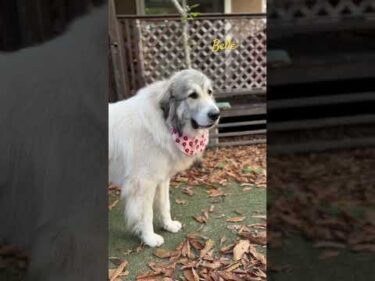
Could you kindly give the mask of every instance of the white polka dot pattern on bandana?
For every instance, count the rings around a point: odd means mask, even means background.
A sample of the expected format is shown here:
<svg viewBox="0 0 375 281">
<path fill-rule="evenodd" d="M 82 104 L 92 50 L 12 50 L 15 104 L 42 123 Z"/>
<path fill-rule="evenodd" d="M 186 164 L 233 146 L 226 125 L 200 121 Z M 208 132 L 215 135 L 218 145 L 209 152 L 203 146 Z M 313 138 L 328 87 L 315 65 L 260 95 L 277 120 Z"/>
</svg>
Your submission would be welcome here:
<svg viewBox="0 0 375 281">
<path fill-rule="evenodd" d="M 185 135 L 180 135 L 176 129 L 172 129 L 171 132 L 172 133 L 172 137 L 176 145 L 185 155 L 190 156 L 194 156 L 199 153 L 202 153 L 207 145 L 209 141 L 208 135 L 208 131 L 206 131 L 202 134 L 194 138 L 189 137 Z"/>
</svg>

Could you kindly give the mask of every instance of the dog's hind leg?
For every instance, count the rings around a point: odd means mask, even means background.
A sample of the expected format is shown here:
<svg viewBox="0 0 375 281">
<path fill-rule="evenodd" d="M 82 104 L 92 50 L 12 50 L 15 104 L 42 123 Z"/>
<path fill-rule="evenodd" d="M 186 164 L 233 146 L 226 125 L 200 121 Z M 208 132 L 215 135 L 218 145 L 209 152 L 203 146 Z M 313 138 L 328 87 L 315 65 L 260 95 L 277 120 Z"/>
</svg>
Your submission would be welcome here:
<svg viewBox="0 0 375 281">
<path fill-rule="evenodd" d="M 142 240 L 145 244 L 151 247 L 156 247 L 162 245 L 164 241 L 163 237 L 154 232 L 153 223 L 153 204 L 156 188 L 155 182 L 150 180 L 134 180 L 132 181 L 128 181 L 122 189 L 122 196 L 124 199 L 125 205 L 124 214 L 126 218 L 128 227 L 136 233 Z"/>
<path fill-rule="evenodd" d="M 179 231 L 180 230 L 182 225 L 179 221 L 173 221 L 171 217 L 170 208 L 169 188 L 170 182 L 171 181 L 167 180 L 163 182 L 157 187 L 154 203 L 155 209 L 159 212 L 160 218 L 164 229 L 171 232 L 175 233 Z"/>
</svg>

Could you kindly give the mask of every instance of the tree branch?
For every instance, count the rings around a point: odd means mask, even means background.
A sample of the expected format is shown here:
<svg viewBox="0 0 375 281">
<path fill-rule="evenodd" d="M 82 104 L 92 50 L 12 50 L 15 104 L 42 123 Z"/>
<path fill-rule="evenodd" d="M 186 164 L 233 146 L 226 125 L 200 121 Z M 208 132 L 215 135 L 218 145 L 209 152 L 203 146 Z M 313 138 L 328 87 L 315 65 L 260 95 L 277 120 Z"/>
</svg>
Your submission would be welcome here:
<svg viewBox="0 0 375 281">
<path fill-rule="evenodd" d="M 186 0 L 182 0 L 182 7 L 180 4 L 177 0 L 171 0 L 180 14 L 182 18 L 182 30 L 183 40 L 185 59 L 186 65 L 189 69 L 190 68 L 192 67 L 191 62 L 190 48 L 189 44 L 188 23 L 188 15 L 187 10 Z"/>
<path fill-rule="evenodd" d="M 171 0 L 171 1 L 174 5 L 180 14 L 181 16 L 186 17 L 187 17 L 187 13 L 186 11 L 180 4 L 177 0 Z"/>
</svg>

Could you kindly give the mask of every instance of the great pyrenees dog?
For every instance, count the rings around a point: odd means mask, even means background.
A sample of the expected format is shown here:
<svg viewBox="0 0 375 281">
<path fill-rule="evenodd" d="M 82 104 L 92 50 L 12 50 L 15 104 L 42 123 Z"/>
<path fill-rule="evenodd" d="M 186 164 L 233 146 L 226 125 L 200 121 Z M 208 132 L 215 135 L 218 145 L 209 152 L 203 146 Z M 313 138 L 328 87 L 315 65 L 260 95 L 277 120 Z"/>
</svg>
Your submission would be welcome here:
<svg viewBox="0 0 375 281">
<path fill-rule="evenodd" d="M 208 130 L 218 123 L 220 113 L 213 96 L 212 82 L 209 78 L 199 71 L 192 69 L 186 69 L 176 73 L 167 80 L 155 82 L 142 89 L 132 98 L 109 105 L 109 182 L 121 186 L 121 195 L 125 204 L 124 213 L 129 229 L 138 235 L 145 244 L 151 247 L 161 246 L 164 242 L 163 236 L 154 233 L 153 220 L 154 209 L 158 214 L 162 225 L 165 230 L 175 233 L 181 229 L 181 222 L 172 219 L 170 211 L 169 186 L 171 177 L 191 166 L 193 162 L 200 158 L 208 142 Z"/>
</svg>

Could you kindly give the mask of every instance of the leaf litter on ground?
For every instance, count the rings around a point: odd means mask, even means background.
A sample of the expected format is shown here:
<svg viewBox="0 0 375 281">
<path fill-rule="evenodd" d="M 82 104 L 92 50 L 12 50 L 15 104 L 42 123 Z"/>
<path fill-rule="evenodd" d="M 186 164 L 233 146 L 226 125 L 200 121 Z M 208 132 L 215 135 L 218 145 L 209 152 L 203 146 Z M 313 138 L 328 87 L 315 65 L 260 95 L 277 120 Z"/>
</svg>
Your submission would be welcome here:
<svg viewBox="0 0 375 281">
<path fill-rule="evenodd" d="M 271 227 L 269 231 L 269 247 L 281 247 L 283 244 L 282 240 L 290 233 L 301 234 L 314 243 L 314 247 L 321 249 L 320 259 L 326 259 L 338 256 L 338 252 L 346 249 L 356 252 L 375 252 L 375 210 L 368 206 L 374 206 L 375 196 L 373 173 L 368 167 L 375 167 L 375 149 L 356 149 L 354 150 L 341 150 L 323 154 L 317 153 L 302 154 L 286 156 L 269 157 L 269 164 L 275 172 L 270 174 L 269 181 L 274 188 L 271 192 L 271 199 L 268 222 Z"/>
<path fill-rule="evenodd" d="M 149 264 L 151 271 L 146 273 L 142 273 L 137 276 L 137 280 L 143 281 L 146 280 L 175 280 L 177 275 L 182 273 L 185 280 L 266 280 L 266 260 L 264 255 L 258 252 L 253 243 L 247 239 L 240 239 L 229 245 L 218 249 L 215 241 L 202 236 L 197 233 L 192 233 L 186 236 L 186 239 L 179 244 L 176 249 L 171 250 L 162 248 L 155 249 L 153 254 L 163 260 L 162 262 Z"/>
<path fill-rule="evenodd" d="M 218 244 L 212 240 L 197 233 L 187 235 L 185 240 L 180 243 L 176 249 L 171 250 L 163 248 L 154 249 L 153 256 L 168 262 L 151 262 L 147 264 L 151 271 L 138 274 L 137 280 L 144 281 L 151 281 L 161 280 L 166 281 L 173 280 L 182 274 L 186 280 L 266 280 L 266 260 L 263 254 L 258 252 L 254 245 L 265 246 L 265 224 L 243 225 L 237 228 L 235 224 L 244 221 L 244 216 L 230 218 L 227 222 L 238 235 L 238 239 L 229 244 L 226 237 L 221 238 Z M 266 187 L 266 160 L 265 145 L 208 149 L 204 155 L 202 167 L 194 167 L 175 176 L 171 182 L 171 187 L 182 187 L 180 191 L 193 199 L 195 186 L 208 186 L 207 195 L 213 199 L 211 203 L 222 203 L 222 199 L 229 194 L 225 191 L 226 185 L 233 181 L 239 183 L 244 193 L 258 187 Z M 211 204 L 200 213 L 192 217 L 201 224 L 201 228 L 206 226 L 209 219 L 209 214 L 214 212 L 215 205 Z M 121 188 L 109 184 L 109 193 L 119 197 Z M 176 204 L 183 205 L 188 204 L 188 196 L 183 199 L 176 199 Z M 137 249 L 132 249 L 128 254 L 133 254 L 142 251 L 144 245 L 140 245 Z M 114 208 L 119 201 L 114 200 L 109 205 L 109 209 Z M 120 278 L 127 273 L 125 264 L 122 274 L 115 278 Z M 223 213 L 219 218 L 226 217 Z M 110 276 L 114 273 L 112 268 Z M 119 272 L 121 268 L 117 268 Z"/>
<path fill-rule="evenodd" d="M 251 187 L 266 187 L 266 147 L 263 143 L 259 145 L 216 148 L 208 149 L 204 154 L 201 167 L 194 167 L 182 173 L 179 173 L 172 181 L 172 186 L 177 186 L 181 184 L 189 183 L 189 185 L 220 185 L 225 186 L 231 181 L 237 182 L 243 184 L 251 184 Z"/>
</svg>

